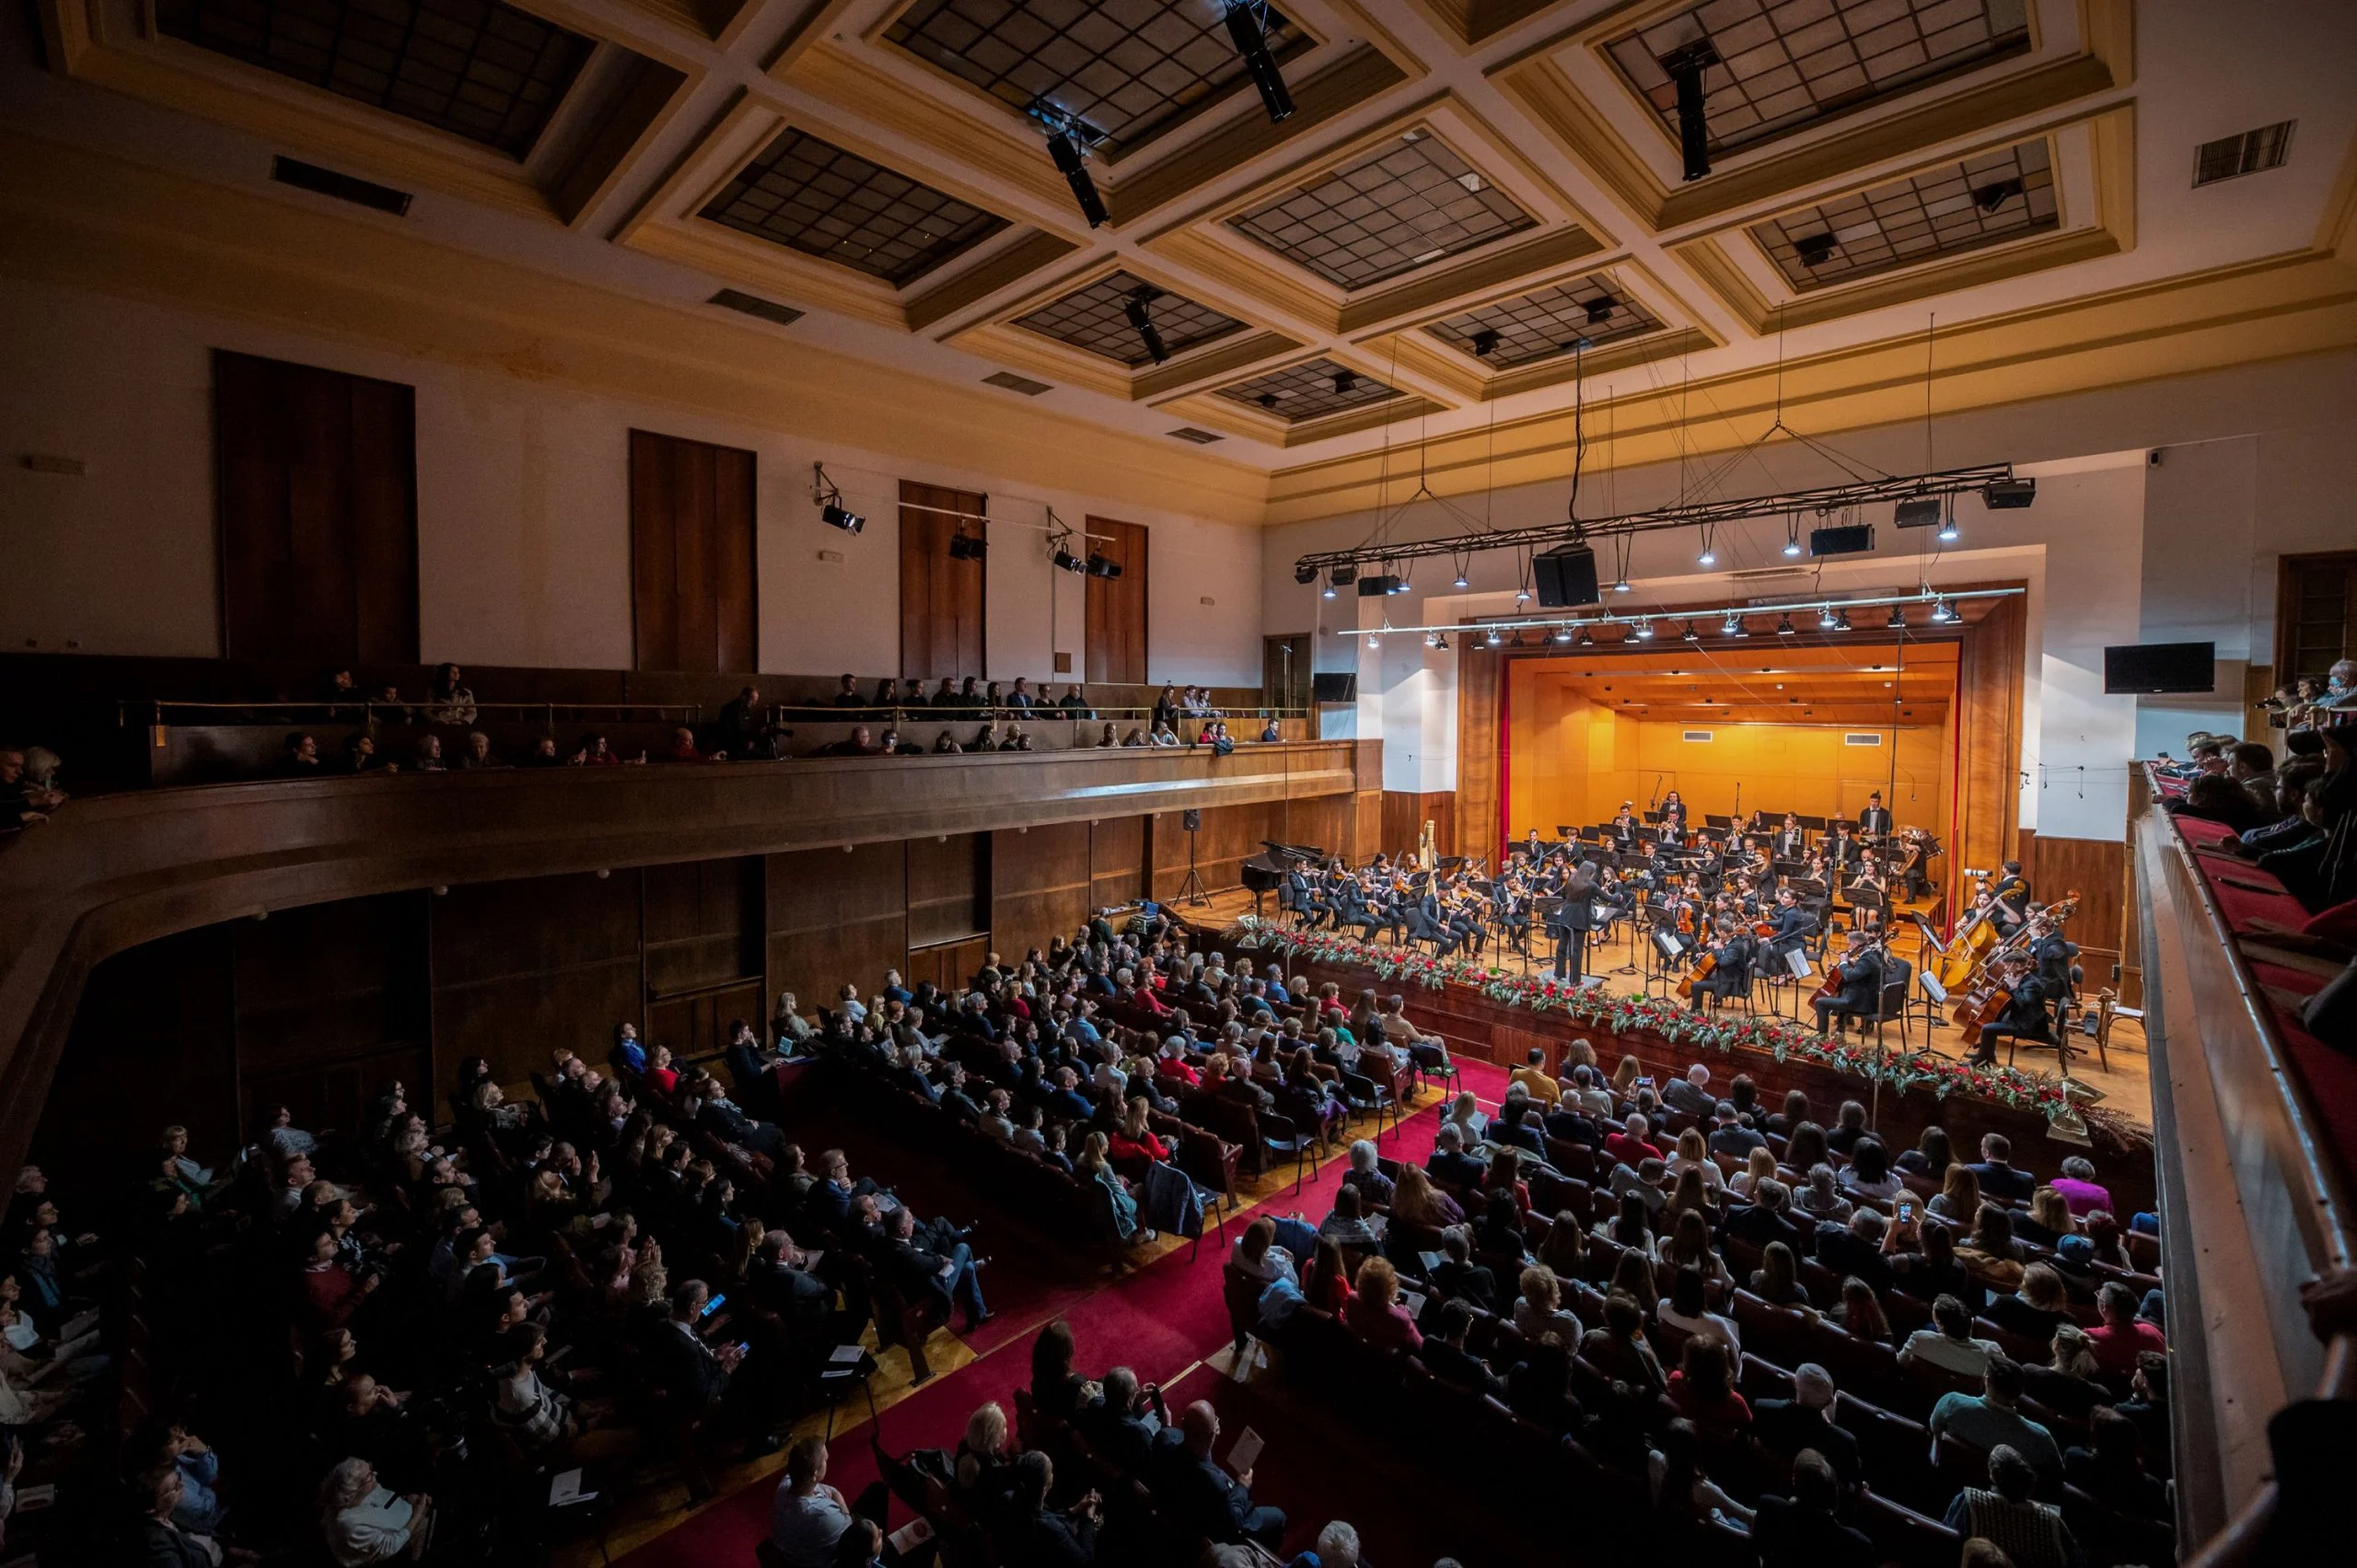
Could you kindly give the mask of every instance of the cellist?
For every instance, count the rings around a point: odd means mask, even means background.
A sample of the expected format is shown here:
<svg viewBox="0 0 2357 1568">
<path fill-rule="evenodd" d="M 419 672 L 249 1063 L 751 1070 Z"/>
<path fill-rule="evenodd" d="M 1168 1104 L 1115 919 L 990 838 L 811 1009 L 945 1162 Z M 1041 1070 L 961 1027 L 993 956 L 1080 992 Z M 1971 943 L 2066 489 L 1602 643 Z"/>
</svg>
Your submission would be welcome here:
<svg viewBox="0 0 2357 1568">
<path fill-rule="evenodd" d="M 1995 1064 L 1995 1048 L 2000 1037 L 2053 1046 L 2058 1055 L 2058 1069 L 2067 1074 L 2069 1051 L 2053 1034 L 2049 1008 L 2049 993 L 2047 983 L 2038 973 L 2035 960 L 2026 954 L 2009 954 L 1996 961 L 1994 982 L 2008 991 L 2010 999 L 2003 1014 L 1982 1028 L 1977 1046 L 1968 1063 L 1987 1068 Z"/>
<path fill-rule="evenodd" d="M 1749 993 L 1752 960 L 1757 948 L 1753 938 L 1735 921 L 1722 916 L 1715 923 L 1716 942 L 1708 951 L 1713 965 L 1708 973 L 1691 981 L 1687 987 L 1692 1011 L 1702 1012 L 1705 993 L 1723 999 Z"/>
<path fill-rule="evenodd" d="M 1829 975 L 1826 990 L 1811 999 L 1820 1033 L 1832 1034 L 1841 1020 L 1871 1018 L 1877 1014 L 1883 980 L 1883 967 L 1879 947 L 1870 944 L 1864 932 L 1853 928 L 1848 933 L 1846 949 L 1833 974 Z"/>
</svg>

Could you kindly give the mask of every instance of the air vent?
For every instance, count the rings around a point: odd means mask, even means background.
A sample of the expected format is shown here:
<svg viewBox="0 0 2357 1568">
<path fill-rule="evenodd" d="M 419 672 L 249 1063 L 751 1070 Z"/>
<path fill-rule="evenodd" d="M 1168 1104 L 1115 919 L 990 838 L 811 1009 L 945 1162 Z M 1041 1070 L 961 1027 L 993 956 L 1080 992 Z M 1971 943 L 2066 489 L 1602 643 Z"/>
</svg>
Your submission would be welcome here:
<svg viewBox="0 0 2357 1568">
<path fill-rule="evenodd" d="M 724 288 L 712 296 L 708 303 L 735 310 L 782 326 L 788 326 L 801 319 L 805 311 L 732 289 Z"/>
<path fill-rule="evenodd" d="M 1016 392 L 1028 397 L 1035 397 L 1053 389 L 1050 384 L 1031 379 L 1011 372 L 1003 371 L 982 378 L 984 384 Z"/>
<path fill-rule="evenodd" d="M 2197 187 L 2280 167 L 2285 163 L 2296 121 L 2286 121 L 2200 145 L 2198 150 L 2193 185 Z"/>
<path fill-rule="evenodd" d="M 1852 732 L 1844 734 L 1844 745 L 1853 747 L 1880 747 L 1883 743 L 1883 737 L 1878 733 L 1860 733 Z"/>
<path fill-rule="evenodd" d="M 399 216 L 405 215 L 413 198 L 411 193 L 284 156 L 274 157 L 272 178 L 278 182 Z"/>
<path fill-rule="evenodd" d="M 1207 445 L 1225 439 L 1221 435 L 1188 425 L 1167 433 L 1175 438 L 1199 445 Z"/>
<path fill-rule="evenodd" d="M 1754 584 L 1781 579 L 1807 577 L 1813 575 L 1806 569 L 1785 566 L 1771 566 L 1739 570 L 1729 574 L 1730 580 L 1740 584 Z"/>
<path fill-rule="evenodd" d="M 1714 732 L 1710 730 L 1689 729 L 1682 732 L 1682 739 L 1687 742 L 1708 743 L 1713 740 Z"/>
</svg>

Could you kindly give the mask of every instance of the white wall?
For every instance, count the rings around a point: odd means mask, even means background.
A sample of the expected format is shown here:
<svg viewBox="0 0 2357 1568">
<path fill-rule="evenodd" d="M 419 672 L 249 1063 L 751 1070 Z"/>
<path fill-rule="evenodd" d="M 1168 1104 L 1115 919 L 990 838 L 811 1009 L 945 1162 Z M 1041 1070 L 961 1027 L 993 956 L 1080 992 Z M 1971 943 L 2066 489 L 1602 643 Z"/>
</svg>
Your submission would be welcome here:
<svg viewBox="0 0 2357 1568">
<path fill-rule="evenodd" d="M 1258 530 L 1125 506 L 993 475 L 813 446 L 792 434 L 570 390 L 494 366 L 461 368 L 245 323 L 0 279 L 0 449 L 79 459 L 82 477 L 34 473 L 14 460 L 0 477 L 6 561 L 0 567 L 0 647 L 207 656 L 218 653 L 209 351 L 222 347 L 405 382 L 416 388 L 422 657 L 475 663 L 624 668 L 632 663 L 627 433 L 633 426 L 749 448 L 757 452 L 761 665 L 769 671 L 887 673 L 899 667 L 897 481 L 905 479 L 986 492 L 993 522 L 987 606 L 991 676 L 1051 679 L 1058 648 L 1084 673 L 1084 580 L 1050 565 L 1039 525 L 1049 508 L 1077 528 L 1092 511 L 1150 529 L 1149 676 L 1155 680 L 1258 685 L 1260 674 Z M 821 460 L 869 526 L 855 539 L 820 524 L 809 498 L 812 461 Z"/>
</svg>

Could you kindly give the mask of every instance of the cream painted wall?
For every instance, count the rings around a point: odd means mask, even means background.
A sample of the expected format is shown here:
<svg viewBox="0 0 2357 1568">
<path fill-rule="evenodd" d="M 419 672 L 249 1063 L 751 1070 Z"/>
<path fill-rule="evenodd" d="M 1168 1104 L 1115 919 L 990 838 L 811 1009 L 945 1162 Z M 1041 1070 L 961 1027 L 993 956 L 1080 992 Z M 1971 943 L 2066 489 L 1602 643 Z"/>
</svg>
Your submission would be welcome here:
<svg viewBox="0 0 2357 1568">
<path fill-rule="evenodd" d="M 36 474 L 13 461 L 0 477 L 10 563 L 0 574 L 0 646 L 204 656 L 217 653 L 208 350 L 218 346 L 402 381 L 417 388 L 421 637 L 426 659 L 615 668 L 631 663 L 627 432 L 633 427 L 747 447 L 758 452 L 761 665 L 771 671 L 889 673 L 899 666 L 897 482 L 900 478 L 984 491 L 994 523 L 987 609 L 992 676 L 1051 679 L 1059 647 L 1083 670 L 1084 581 L 1050 565 L 1041 525 L 1049 508 L 1076 527 L 1092 512 L 1150 528 L 1149 675 L 1156 680 L 1257 685 L 1260 679 L 1259 531 L 1025 484 L 1020 478 L 901 462 L 692 413 L 574 392 L 499 369 L 406 359 L 338 342 L 6 279 L 0 281 L 0 442 L 10 454 L 52 453 L 86 462 L 83 477 Z M 854 538 L 819 524 L 809 497 L 812 461 L 821 459 L 869 527 Z"/>
</svg>

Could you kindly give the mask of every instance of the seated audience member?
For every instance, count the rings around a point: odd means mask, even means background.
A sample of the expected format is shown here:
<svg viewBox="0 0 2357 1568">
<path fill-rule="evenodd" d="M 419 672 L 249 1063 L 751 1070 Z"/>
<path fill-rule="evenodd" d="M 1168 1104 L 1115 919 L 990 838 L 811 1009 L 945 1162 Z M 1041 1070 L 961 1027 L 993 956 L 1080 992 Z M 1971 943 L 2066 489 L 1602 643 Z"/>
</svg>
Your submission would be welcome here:
<svg viewBox="0 0 2357 1568">
<path fill-rule="evenodd" d="M 1487 1312 L 1496 1309 L 1496 1283 L 1491 1268 L 1472 1260 L 1472 1237 L 1465 1225 L 1447 1226 L 1442 1236 L 1442 1260 L 1431 1270 L 1431 1283 L 1445 1300 L 1464 1300 Z"/>
<path fill-rule="evenodd" d="M 1846 1492 L 1863 1485 L 1864 1475 L 1857 1438 L 1835 1422 L 1837 1388 L 1824 1366 L 1806 1362 L 1795 1369 L 1792 1400 L 1763 1399 L 1755 1403 L 1752 1434 L 1773 1453 L 1793 1458 L 1808 1450 L 1821 1456 Z"/>
<path fill-rule="evenodd" d="M 789 1450 L 785 1469 L 773 1494 L 770 1542 L 787 1568 L 834 1568 L 842 1561 L 838 1546 L 857 1517 L 880 1523 L 889 1496 L 879 1481 L 853 1505 L 847 1503 L 840 1490 L 826 1483 L 830 1454 L 825 1441 L 813 1435 L 796 1441 Z"/>
<path fill-rule="evenodd" d="M 1465 1342 L 1474 1320 L 1473 1307 L 1465 1300 L 1456 1299 L 1443 1307 L 1435 1333 L 1425 1337 L 1415 1355 L 1442 1382 L 1475 1394 L 1504 1400 L 1505 1385 L 1487 1364 L 1466 1349 Z"/>
<path fill-rule="evenodd" d="M 1751 1525 L 1752 1540 L 1762 1568 L 1874 1568 L 1882 1559 L 1868 1536 L 1840 1521 L 1835 1511 L 1842 1488 L 1837 1480 L 1837 1468 L 1819 1448 L 1802 1448 L 1794 1457 L 1788 1496 L 1764 1495 Z"/>
<path fill-rule="evenodd" d="M 1617 1289 L 1607 1295 L 1603 1326 L 1588 1330 L 1580 1342 L 1578 1355 L 1608 1378 L 1644 1390 L 1649 1397 L 1665 1389 L 1669 1382 L 1643 1330 L 1644 1309 L 1635 1296 Z"/>
<path fill-rule="evenodd" d="M 1342 1321 L 1370 1345 L 1382 1349 L 1414 1351 L 1423 1342 L 1413 1318 L 1399 1300 L 1399 1285 L 1396 1270 L 1387 1258 L 1370 1257 L 1360 1267 L 1354 1284 L 1354 1293 L 1342 1311 Z"/>
<path fill-rule="evenodd" d="M 1671 1420 L 1662 1431 L 1659 1448 L 1648 1454 L 1648 1479 L 1655 1509 L 1672 1519 L 1707 1518 L 1747 1528 L 1752 1524 L 1754 1511 L 1736 1501 L 1710 1480 L 1703 1468 L 1701 1427 L 1691 1419 L 1681 1417 Z"/>
<path fill-rule="evenodd" d="M 366 1459 L 347 1458 L 334 1468 L 321 1490 L 321 1528 L 330 1556 L 342 1568 L 357 1568 L 406 1555 L 412 1559 L 423 1555 L 433 1516 L 432 1498 L 419 1493 L 399 1496 L 379 1483 L 375 1469 Z M 177 1493 L 179 1481 L 175 1471 L 169 1485 Z"/>
<path fill-rule="evenodd" d="M 2010 1141 L 2001 1134 L 1990 1133 L 1982 1138 L 1980 1146 L 1981 1161 L 1970 1167 L 1983 1195 L 2005 1203 L 2027 1199 L 2039 1184 L 2030 1173 L 2018 1170 L 2010 1164 Z"/>
<path fill-rule="evenodd" d="M 1741 1355 L 1740 1335 L 1733 1318 L 1708 1310 L 1703 1272 L 1690 1264 L 1678 1267 L 1672 1278 L 1670 1293 L 1658 1303 L 1655 1315 L 1658 1320 L 1690 1336 L 1716 1340 L 1733 1357 Z"/>
<path fill-rule="evenodd" d="M 1926 1426 L 1934 1437 L 1945 1434 L 1984 1452 L 2007 1445 L 2031 1462 L 2040 1472 L 2059 1479 L 2062 1467 L 2061 1454 L 2048 1428 L 2021 1415 L 2016 1407 L 2024 1387 L 2022 1367 L 2000 1353 L 1990 1355 L 1984 1371 L 1984 1392 L 1976 1396 L 1955 1391 L 1943 1395 L 1933 1408 Z"/>
<path fill-rule="evenodd" d="M 2049 1345 L 2058 1326 L 2073 1320 L 2062 1275 L 2049 1263 L 2028 1264 L 2016 1293 L 1991 1298 L 1980 1315 L 2007 1332 L 2033 1342 L 2042 1347 Z"/>
<path fill-rule="evenodd" d="M 1176 1427 L 1166 1428 L 1157 1442 L 1158 1471 L 1155 1492 L 1158 1510 L 1167 1508 L 1171 1527 L 1219 1542 L 1252 1540 L 1273 1550 L 1284 1534 L 1285 1515 L 1272 1506 L 1256 1505 L 1250 1496 L 1251 1469 L 1232 1478 L 1213 1456 L 1221 1429 L 1218 1414 L 1208 1401 L 1198 1400 L 1185 1409 Z"/>
<path fill-rule="evenodd" d="M 2079 1546 L 2056 1506 L 2033 1500 L 2038 1470 L 2013 1447 L 2001 1445 L 1989 1455 L 1990 1488 L 1963 1487 L 1947 1509 L 1944 1522 L 1962 1538 L 1996 1543 L 2014 1568 L 2076 1568 L 2083 1561 Z"/>
<path fill-rule="evenodd" d="M 2165 1335 L 2160 1327 L 2140 1316 L 2136 1292 L 2119 1282 L 2110 1281 L 2101 1286 L 2096 1302 L 2102 1323 L 2087 1332 L 2098 1365 L 2109 1372 L 2127 1373 L 2136 1369 L 2143 1353 L 2166 1352 Z"/>
<path fill-rule="evenodd" d="M 1343 1184 L 1360 1191 L 1364 1208 L 1371 1212 L 1388 1208 L 1395 1187 L 1391 1179 L 1383 1174 L 1379 1167 L 1379 1154 L 1375 1143 L 1361 1138 L 1353 1142 L 1348 1150 L 1349 1167 L 1343 1177 Z"/>
<path fill-rule="evenodd" d="M 1546 1072 L 1544 1050 L 1533 1046 L 1527 1052 L 1525 1063 L 1515 1068 L 1510 1076 L 1510 1084 L 1521 1086 L 1530 1098 L 1550 1107 L 1562 1098 L 1562 1090 L 1556 1079 Z"/>
<path fill-rule="evenodd" d="M 1000 1534 L 1008 1561 L 1038 1565 L 1041 1568 L 1084 1568 L 1097 1561 L 1097 1540 L 1102 1500 L 1095 1490 L 1080 1494 L 1066 1510 L 1050 1509 L 1047 1501 L 1054 1483 L 1052 1460 L 1047 1453 L 1035 1450 L 1022 1454 L 1013 1464 L 1012 1517 Z"/>
<path fill-rule="evenodd" d="M 2069 1483 L 2128 1517 L 2142 1519 L 2169 1518 L 2170 1504 L 2165 1483 L 2150 1473 L 2142 1462 L 2141 1438 L 2134 1423 L 2111 1407 L 2099 1404 L 2090 1413 L 2091 1446 L 2072 1446 L 2064 1455 L 2064 1473 Z"/>
<path fill-rule="evenodd" d="M 1898 1359 L 1902 1365 L 1919 1358 L 1949 1372 L 1968 1376 L 1985 1376 L 1991 1358 L 2002 1353 L 1994 1342 L 1972 1337 L 1970 1315 L 1956 1296 L 1943 1295 L 1932 1304 L 1933 1326 L 1914 1330 L 1898 1351 Z"/>
<path fill-rule="evenodd" d="M 1650 1126 L 1646 1116 L 1632 1112 L 1624 1121 L 1620 1131 L 1612 1133 L 1605 1140 L 1604 1152 L 1609 1158 L 1633 1167 L 1645 1158 L 1666 1159 L 1662 1150 L 1650 1142 Z"/>
<path fill-rule="evenodd" d="M 1734 1387 L 1735 1356 L 1720 1339 L 1697 1334 L 1688 1339 L 1681 1353 L 1679 1369 L 1670 1376 L 1666 1394 L 1672 1405 L 1705 1434 L 1731 1436 L 1747 1432 L 1752 1423 L 1748 1404 Z"/>
</svg>

